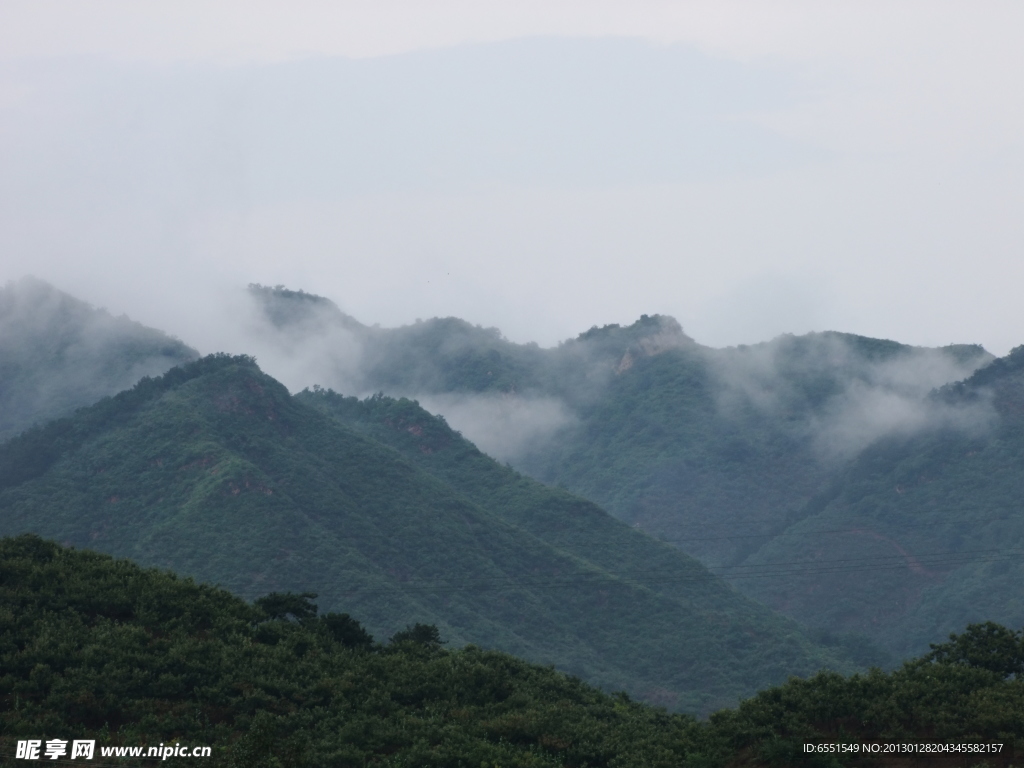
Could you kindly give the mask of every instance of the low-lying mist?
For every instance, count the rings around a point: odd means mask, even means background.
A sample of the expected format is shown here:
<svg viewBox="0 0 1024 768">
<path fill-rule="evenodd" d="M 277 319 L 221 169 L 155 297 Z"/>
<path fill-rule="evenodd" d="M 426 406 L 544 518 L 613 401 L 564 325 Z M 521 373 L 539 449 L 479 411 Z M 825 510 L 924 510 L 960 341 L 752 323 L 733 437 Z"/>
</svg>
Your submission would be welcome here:
<svg viewBox="0 0 1024 768">
<path fill-rule="evenodd" d="M 302 292 L 284 292 L 280 289 L 265 289 L 261 286 L 253 286 L 244 294 L 235 296 L 236 308 L 233 344 L 256 357 L 262 368 L 295 392 L 316 384 L 333 389 L 343 394 L 364 396 L 372 393 L 364 384 L 363 367 L 366 339 L 361 332 L 365 328 L 341 313 L 333 302 Z"/>
<path fill-rule="evenodd" d="M 480 450 L 501 461 L 512 462 L 545 445 L 546 441 L 562 429 L 575 423 L 578 419 L 564 401 L 554 397 L 491 393 L 485 394 L 427 394 L 416 397 L 424 408 L 434 413 L 442 414 L 451 426 L 477 445 Z"/>
<path fill-rule="evenodd" d="M 847 460 L 879 438 L 937 428 L 977 431 L 990 426 L 996 414 L 985 398 L 960 406 L 928 396 L 937 387 L 963 379 L 993 358 L 980 346 L 958 345 L 941 348 L 917 348 L 834 332 L 782 337 L 762 344 L 718 350 L 698 347 L 670 318 L 643 320 L 636 326 L 607 333 L 593 330 L 552 350 L 507 342 L 496 329 L 482 329 L 451 317 L 390 330 L 364 326 L 326 299 L 301 292 L 251 285 L 237 326 L 263 367 L 294 391 L 316 384 L 350 395 L 366 396 L 377 391 L 418 400 L 426 409 L 439 414 L 487 453 L 510 463 L 543 449 L 551 437 L 580 422 L 579 404 L 599 398 L 613 377 L 627 374 L 636 359 L 686 347 L 698 350 L 713 380 L 719 412 L 725 419 L 767 418 L 811 446 L 812 453 L 827 462 Z"/>
<path fill-rule="evenodd" d="M 467 362 L 462 358 L 477 351 L 474 345 L 492 340 L 508 345 L 493 329 L 481 329 L 453 319 L 436 331 L 424 325 L 388 330 L 365 326 L 344 313 L 331 301 L 303 292 L 253 285 L 237 308 L 235 345 L 243 347 L 256 357 L 262 368 L 295 392 L 316 385 L 363 398 L 383 389 L 389 395 L 418 400 L 425 409 L 443 415 L 449 424 L 491 456 L 509 462 L 538 446 L 574 419 L 572 411 L 561 398 L 534 392 L 519 392 L 499 386 L 483 391 L 446 391 L 444 367 Z M 480 370 L 482 376 L 494 378 L 494 371 Z M 480 357 L 487 368 L 486 351 Z"/>
<path fill-rule="evenodd" d="M 941 348 L 918 348 L 840 333 L 816 333 L 801 337 L 785 336 L 763 344 L 721 350 L 709 358 L 719 386 L 718 404 L 723 414 L 735 418 L 751 411 L 790 423 L 811 440 L 815 454 L 824 460 L 846 460 L 880 438 L 910 434 L 927 429 L 949 428 L 971 432 L 988 429 L 996 416 L 989 400 L 983 397 L 968 404 L 955 404 L 929 395 L 936 389 L 948 383 L 963 380 L 994 357 L 977 345 L 953 345 Z"/>
<path fill-rule="evenodd" d="M 121 316 L 115 317 L 33 278 L 25 278 L 0 288 L 0 440 L 11 437 L 36 423 L 66 415 L 101 398 L 130 387 L 142 377 L 160 375 L 173 366 L 197 358 L 199 353 L 178 340 Z"/>
<path fill-rule="evenodd" d="M 255 355 L 262 368 L 294 392 L 316 385 L 361 398 L 377 392 L 416 399 L 497 459 L 513 463 L 544 451 L 554 437 L 584 423 L 588 405 L 607 397 L 615 377 L 627 376 L 639 360 L 664 354 L 682 353 L 679 364 L 705 368 L 720 418 L 739 426 L 747 419 L 768 420 L 826 461 L 845 461 L 879 438 L 937 428 L 977 431 L 992 425 L 996 413 L 984 396 L 962 405 L 928 395 L 937 387 L 963 379 L 993 358 L 978 345 L 920 348 L 839 333 L 786 336 L 752 346 L 712 349 L 695 344 L 670 317 L 644 317 L 632 326 L 595 328 L 552 349 L 506 341 L 497 329 L 482 328 L 455 318 L 436 319 L 392 329 L 363 325 L 325 298 L 299 291 L 253 285 L 226 295 L 220 316 L 210 318 L 210 340 L 224 351 Z M 6 410 L 0 435 L 22 428 L 38 414 L 62 413 L 117 390 L 195 356 L 195 351 L 159 332 L 94 309 L 38 281 L 26 280 L 0 291 L 0 397 Z"/>
</svg>

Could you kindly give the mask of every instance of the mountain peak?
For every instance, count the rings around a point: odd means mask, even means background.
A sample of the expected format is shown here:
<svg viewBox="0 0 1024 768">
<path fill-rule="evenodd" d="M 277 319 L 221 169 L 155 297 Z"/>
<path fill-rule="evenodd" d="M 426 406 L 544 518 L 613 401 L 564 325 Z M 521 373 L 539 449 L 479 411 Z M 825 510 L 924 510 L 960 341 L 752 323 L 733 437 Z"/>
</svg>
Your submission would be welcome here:
<svg viewBox="0 0 1024 768">
<path fill-rule="evenodd" d="M 197 358 L 198 352 L 173 337 L 123 316 L 115 317 L 65 293 L 46 282 L 33 277 L 26 277 L 0 288 L 0 358 L 2 365 L 0 384 L 0 440 L 10 437 L 43 420 L 66 415 L 83 406 L 132 386 L 143 377 L 158 375 L 172 367 Z"/>
<path fill-rule="evenodd" d="M 266 286 L 252 282 L 248 287 L 248 292 L 266 319 L 279 330 L 316 331 L 332 325 L 339 325 L 351 331 L 364 331 L 367 327 L 343 311 L 330 299 L 300 290 L 289 290 L 282 285 Z"/>
</svg>

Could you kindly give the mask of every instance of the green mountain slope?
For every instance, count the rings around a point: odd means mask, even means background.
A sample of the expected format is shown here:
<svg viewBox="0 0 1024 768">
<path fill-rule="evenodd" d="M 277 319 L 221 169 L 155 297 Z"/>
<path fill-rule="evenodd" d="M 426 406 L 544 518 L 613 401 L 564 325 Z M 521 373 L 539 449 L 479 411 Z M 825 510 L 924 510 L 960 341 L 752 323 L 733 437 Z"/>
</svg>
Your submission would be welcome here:
<svg viewBox="0 0 1024 768">
<path fill-rule="evenodd" d="M 835 332 L 781 337 L 765 344 L 718 350 L 697 345 L 669 318 L 653 316 L 626 327 L 595 328 L 550 350 L 508 342 L 497 332 L 448 318 L 393 330 L 346 326 L 369 347 L 357 369 L 360 387 L 421 396 L 428 407 L 442 411 L 486 451 L 511 444 L 501 434 L 530 419 L 532 404 L 556 402 L 562 406 L 537 412 L 554 425 L 506 456 L 521 471 L 598 503 L 620 519 L 696 557 L 745 592 L 783 612 L 829 632 L 867 634 L 898 655 L 923 651 L 928 639 L 987 617 L 1012 623 L 1020 619 L 1011 580 L 976 570 L 905 564 L 927 555 L 933 561 L 958 550 L 960 539 L 987 547 L 982 537 L 938 532 L 905 536 L 899 516 L 881 519 L 886 503 L 873 510 L 830 500 L 865 471 L 886 476 L 907 472 L 908 459 L 896 450 L 965 453 L 995 424 L 1004 436 L 1015 429 L 1008 408 L 980 395 L 955 401 L 930 395 L 934 389 L 984 371 L 994 358 L 978 346 L 959 344 L 933 350 Z M 1006 500 L 956 473 L 967 485 L 957 489 L 948 473 L 943 498 L 959 500 L 947 514 L 960 528 L 981 530 L 990 517 L 1002 515 Z M 294 308 L 287 321 L 278 306 L 275 323 L 299 328 L 305 310 L 286 292 L 267 290 L 261 300 Z M 988 473 L 1016 472 L 1006 458 L 984 453 L 974 455 L 979 481 Z M 444 459 L 425 453 L 417 459 L 428 471 Z M 930 597 L 941 570 L 942 596 Z M 907 552 L 907 563 L 869 558 L 901 557 Z M 866 527 L 864 516 L 883 521 Z"/>
<path fill-rule="evenodd" d="M 35 424 L 61 416 L 129 387 L 144 376 L 158 375 L 176 365 L 196 359 L 199 354 L 179 341 L 124 317 L 116 318 L 101 310 L 97 310 L 41 281 L 27 278 L 0 288 L 0 442 Z"/>
<path fill-rule="evenodd" d="M 914 428 L 929 415 L 921 405 L 931 387 L 953 381 L 991 358 L 979 348 L 958 347 L 930 350 L 843 334 L 825 333 L 782 337 L 763 345 L 714 350 L 692 344 L 643 355 L 628 352 L 630 365 L 610 378 L 600 397 L 577 406 L 578 422 L 518 461 L 523 468 L 547 482 L 558 483 L 601 504 L 616 516 L 674 544 L 712 566 L 740 565 L 764 541 L 783 531 L 795 515 L 852 457 L 878 437 Z"/>
<path fill-rule="evenodd" d="M 693 720 L 606 695 L 552 670 L 471 646 L 459 652 L 405 641 L 378 648 L 347 647 L 332 636 L 330 616 L 306 622 L 270 621 L 256 608 L 223 591 L 92 553 L 68 550 L 32 537 L 0 540 L 0 605 L 18 608 L 0 610 L 0 749 L 4 762 L 14 757 L 17 739 L 96 739 L 95 765 L 116 764 L 99 753 L 104 746 L 209 745 L 213 752 L 201 764 L 241 768 L 500 765 L 539 768 L 569 765 L 610 766 L 677 766 L 692 747 Z M 196 758 L 170 758 L 160 765 L 194 765 Z"/>
<path fill-rule="evenodd" d="M 420 397 L 443 412 L 484 450 L 503 446 L 500 432 L 525 419 L 536 400 L 561 403 L 569 416 L 559 421 L 557 409 L 544 412 L 558 425 L 504 457 L 526 473 L 591 499 L 626 522 L 674 544 L 712 566 L 735 566 L 802 514 L 799 510 L 840 472 L 847 462 L 878 438 L 910 432 L 945 415 L 929 408 L 927 394 L 934 388 L 964 378 L 994 358 L 978 345 L 955 345 L 933 350 L 835 332 L 780 337 L 764 344 L 715 350 L 695 343 L 671 317 L 645 316 L 632 325 L 596 327 L 551 349 L 509 342 L 495 329 L 478 328 L 455 318 L 435 319 L 395 329 L 366 328 L 344 314 L 329 300 L 303 293 L 252 286 L 251 293 L 272 326 L 294 344 L 326 327 L 345 328 L 364 348 L 344 381 L 354 390 Z M 506 417 L 488 419 L 487 409 L 501 411 Z"/>
<path fill-rule="evenodd" d="M 525 481 L 519 489 L 509 485 L 509 476 L 479 479 L 480 490 L 472 491 L 474 468 L 458 482 L 420 469 L 390 446 L 339 423 L 260 372 L 251 359 L 214 356 L 142 382 L 133 389 L 0 445 L 0 532 L 28 532 L 177 570 L 249 597 L 280 590 L 317 591 L 322 607 L 358 614 L 376 636 L 387 636 L 410 622 L 434 623 L 455 643 L 473 642 L 554 665 L 608 689 L 619 689 L 684 710 L 706 711 L 792 674 L 807 674 L 823 666 L 844 667 L 837 653 L 809 641 L 796 626 L 737 594 L 694 562 L 607 519 L 599 509 Z M 480 503 L 507 485 L 506 499 Z M 587 521 L 566 532 L 566 515 Z M 595 529 L 591 542 L 578 535 L 586 526 Z M 653 561 L 651 584 L 642 573 Z M 527 496 L 540 501 L 523 510 Z M 666 582 L 655 589 L 654 572 Z"/>
<path fill-rule="evenodd" d="M 357 627 L 351 618 L 321 613 L 307 601 L 290 598 L 290 616 L 262 601 L 254 607 L 221 590 L 91 552 L 70 550 L 32 536 L 0 540 L 0 755 L 14 762 L 18 741 L 58 738 L 96 740 L 92 765 L 128 764 L 103 750 L 144 747 L 210 747 L 202 764 L 238 768 L 352 768 L 370 766 L 476 766 L 630 768 L 807 765 L 899 766 L 937 763 L 932 755 L 885 754 L 882 744 L 952 747 L 939 764 L 953 766 L 1012 766 L 1024 745 L 1024 636 L 994 624 L 976 625 L 895 672 L 844 677 L 828 672 L 762 692 L 733 710 L 717 712 L 704 724 L 601 692 L 558 672 L 475 646 L 449 651 L 430 639 L 430 632 L 410 633 L 385 645 L 354 641 Z M 196 758 L 164 755 L 137 764 L 194 765 Z M 862 749 L 871 743 L 881 745 L 877 754 Z"/>
<path fill-rule="evenodd" d="M 1024 581 L 1024 348 L 1019 348 L 963 382 L 940 390 L 933 398 L 953 407 L 968 408 L 989 404 L 994 413 L 991 423 L 980 423 L 974 432 L 938 427 L 906 437 L 885 439 L 865 450 L 826 490 L 803 509 L 801 519 L 747 561 L 752 572 L 775 563 L 790 563 L 785 579 L 752 579 L 753 593 L 805 621 L 869 633 L 903 654 L 921 650 L 931 638 L 944 635 L 971 621 L 993 620 L 1013 626 L 1024 624 L 1024 599 L 1019 588 Z"/>
<path fill-rule="evenodd" d="M 350 427 L 400 451 L 405 458 L 441 480 L 484 509 L 591 564 L 681 604 L 686 610 L 734 601 L 734 595 L 724 592 L 721 581 L 709 579 L 707 571 L 674 547 L 657 541 L 608 515 L 595 504 L 561 489 L 546 486 L 485 455 L 441 418 L 425 412 L 416 402 L 379 395 L 362 400 L 321 389 L 301 392 L 295 397 Z M 847 645 L 842 650 L 864 666 L 885 662 L 885 654 L 852 638 L 832 637 L 830 641 Z"/>
</svg>

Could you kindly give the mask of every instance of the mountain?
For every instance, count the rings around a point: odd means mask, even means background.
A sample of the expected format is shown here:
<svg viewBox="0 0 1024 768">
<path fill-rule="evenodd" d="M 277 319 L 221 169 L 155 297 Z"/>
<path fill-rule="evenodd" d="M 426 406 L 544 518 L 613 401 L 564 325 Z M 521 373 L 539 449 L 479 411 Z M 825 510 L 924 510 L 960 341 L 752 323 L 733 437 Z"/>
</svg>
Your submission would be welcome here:
<svg viewBox="0 0 1024 768">
<path fill-rule="evenodd" d="M 42 754 L 46 740 L 58 735 L 69 752 L 74 739 L 94 740 L 96 765 L 122 764 L 127 750 L 155 748 L 168 766 L 193 764 L 192 748 L 210 749 L 202 763 L 233 768 L 498 765 L 518 767 L 648 768 L 803 765 L 901 766 L 917 764 L 1010 766 L 1024 747 L 1024 641 L 1022 633 L 989 623 L 972 626 L 890 674 L 878 671 L 847 677 L 827 672 L 765 691 L 702 722 L 602 692 L 554 670 L 474 646 L 446 650 L 432 627 L 416 625 L 385 644 L 373 642 L 351 616 L 319 612 L 306 596 L 277 594 L 251 605 L 222 590 L 93 552 L 69 549 L 30 535 L 0 541 L 0 735 L 0 753 L 15 756 L 19 741 L 36 740 Z M 890 745 L 942 751 L 942 755 L 892 753 Z"/>
<path fill-rule="evenodd" d="M 933 350 L 836 333 L 825 333 L 796 337 L 786 336 L 758 346 L 713 350 L 693 345 L 635 357 L 628 368 L 611 377 L 599 399 L 576 407 L 577 423 L 521 458 L 519 463 L 534 475 L 593 499 L 622 519 L 664 539 L 713 566 L 738 566 L 765 540 L 783 532 L 792 517 L 851 457 L 883 435 L 916 429 L 923 422 L 944 417 L 928 408 L 925 399 L 931 388 L 960 378 L 991 359 L 981 348 L 955 347 Z"/>
<path fill-rule="evenodd" d="M 898 653 L 909 653 L 969 622 L 992 620 L 1011 626 L 1024 626 L 1024 601 L 1019 590 L 1024 578 L 1024 347 L 1020 347 L 961 382 L 939 389 L 931 398 L 954 412 L 989 415 L 989 420 L 975 422 L 971 431 L 943 422 L 909 435 L 888 437 L 869 446 L 802 510 L 785 534 L 772 540 L 746 562 L 751 572 L 766 569 L 785 570 L 785 578 L 754 579 L 750 592 L 771 605 L 786 606 L 788 613 L 810 623 L 870 634 Z M 781 569 L 772 563 L 790 564 Z"/>
<path fill-rule="evenodd" d="M 429 410 L 439 412 L 483 450 L 512 463 L 520 472 L 594 501 L 617 518 L 697 558 L 747 594 L 826 633 L 862 633 L 898 656 L 923 652 L 930 639 L 982 618 L 1015 624 L 1021 618 L 1011 580 L 986 580 L 957 541 L 974 541 L 980 550 L 989 545 L 971 532 L 1007 508 L 997 495 L 971 491 L 970 502 L 950 485 L 945 499 L 958 499 L 955 507 L 935 497 L 949 524 L 918 533 L 880 512 L 840 502 L 866 471 L 890 481 L 910 464 L 893 446 L 910 451 L 952 451 L 1016 433 L 1009 395 L 993 401 L 988 377 L 1005 366 L 977 344 L 926 348 L 835 332 L 783 336 L 762 344 L 715 350 L 696 343 L 670 317 L 645 316 L 631 326 L 594 328 L 552 349 L 510 343 L 495 329 L 482 329 L 450 317 L 393 329 L 369 328 L 348 320 L 344 361 L 327 345 L 313 345 L 316 354 L 341 366 L 350 392 L 382 391 L 416 398 Z M 289 342 L 295 347 L 315 336 L 302 302 L 286 290 L 254 288 L 254 298 L 275 334 L 302 328 Z M 979 375 L 971 397 L 937 396 L 936 389 Z M 1009 465 L 985 453 L 977 455 L 979 478 Z M 318 298 L 322 322 L 337 329 L 337 306 Z M 927 565 L 956 554 L 964 568 Z M 981 601 L 969 596 L 986 583 L 992 588 Z M 938 534 L 950 526 L 963 528 L 963 536 Z M 1015 528 L 1000 531 L 1012 543 Z"/>
<path fill-rule="evenodd" d="M 293 397 L 249 358 L 219 355 L 180 367 L 66 418 L 36 428 L 0 446 L 0 534 L 30 533 L 175 570 L 248 597 L 279 591 L 316 592 L 324 609 L 358 615 L 375 636 L 385 637 L 414 622 L 436 625 L 455 646 L 469 642 L 556 666 L 600 686 L 687 711 L 706 712 L 794 674 L 806 675 L 822 667 L 852 669 L 849 651 L 812 642 L 797 625 L 742 597 L 692 559 L 613 520 L 595 505 L 545 487 L 496 464 L 413 404 L 379 397 L 363 405 L 323 392 Z M 394 444 L 403 436 L 416 439 L 400 451 L 378 438 Z M 343 418 L 346 411 L 369 414 L 359 418 Z"/>
<path fill-rule="evenodd" d="M 122 316 L 114 317 L 33 278 L 25 278 L 0 288 L 0 442 L 35 424 L 64 415 L 131 386 L 144 376 L 158 375 L 172 367 L 196 359 L 199 353 L 177 340 Z"/>
<path fill-rule="evenodd" d="M 607 695 L 555 671 L 474 646 L 449 651 L 430 641 L 400 640 L 385 646 L 350 645 L 335 628 L 355 623 L 335 614 L 299 621 L 276 618 L 224 591 L 94 553 L 71 550 L 29 536 L 0 540 L 0 596 L 19 611 L 0 611 L 0 751 L 14 757 L 17 739 L 95 739 L 95 760 L 101 765 L 115 764 L 100 749 L 183 745 L 212 747 L 212 755 L 198 762 L 231 768 L 496 765 L 541 768 L 572 765 L 636 767 L 676 766 L 693 747 L 694 720 Z M 192 764 L 195 758 L 164 759 L 167 765 Z"/>
<path fill-rule="evenodd" d="M 347 405 L 326 414 L 377 443 L 385 443 L 464 500 L 608 572 L 655 556 L 648 552 L 610 556 L 607 542 L 581 553 L 572 546 L 597 532 L 575 522 L 561 535 L 555 525 L 583 496 L 621 520 L 698 559 L 747 595 L 814 628 L 818 638 L 844 647 L 864 664 L 881 660 L 867 644 L 855 649 L 850 632 L 868 638 L 898 657 L 922 652 L 930 640 L 973 621 L 992 619 L 1013 625 L 1022 617 L 1011 558 L 1018 536 L 1013 522 L 1015 417 L 1012 376 L 1005 375 L 996 398 L 994 373 L 1013 366 L 970 344 L 931 349 L 833 332 L 781 337 L 763 344 L 718 350 L 695 343 L 670 317 L 645 316 L 631 326 L 594 328 L 552 349 L 509 342 L 495 329 L 480 328 L 455 318 L 434 319 L 391 330 L 365 326 L 321 296 L 253 285 L 249 291 L 264 323 L 261 336 L 308 380 L 343 384 L 349 393 L 383 391 L 417 398 L 487 452 L 512 463 L 520 473 L 568 490 L 571 502 L 551 502 L 544 527 L 532 528 L 530 489 L 511 493 L 511 479 L 484 483 L 482 465 L 462 476 L 453 468 L 472 465 L 454 432 L 444 438 L 447 452 L 396 442 L 403 435 L 367 416 L 398 406 L 383 400 L 361 415 Z M 54 340 L 104 315 L 40 285 L 20 288 L 21 305 L 7 317 L 41 317 L 38 344 L 20 344 L 0 388 L 40 396 L 39 417 L 59 409 L 43 381 L 78 399 L 95 394 L 96 366 L 83 364 L 84 352 L 29 356 L 27 351 L 58 349 Z M 948 484 L 933 498 L 927 524 L 916 527 L 904 475 L 917 466 L 942 466 L 943 477 L 970 482 L 970 493 Z M 69 349 L 103 349 L 107 363 L 134 359 L 121 346 L 82 343 Z M 959 451 L 977 463 L 970 474 L 934 457 Z M 933 393 L 958 380 L 969 380 L 970 397 Z M 884 488 L 900 488 L 894 507 Z M 405 414 L 423 428 L 427 416 Z M 2 324 L 8 339 L 17 323 Z M 327 402 L 310 395 L 305 406 Z M 122 318 L 117 327 L 141 328 Z M 146 357 L 165 366 L 169 358 Z"/>
</svg>

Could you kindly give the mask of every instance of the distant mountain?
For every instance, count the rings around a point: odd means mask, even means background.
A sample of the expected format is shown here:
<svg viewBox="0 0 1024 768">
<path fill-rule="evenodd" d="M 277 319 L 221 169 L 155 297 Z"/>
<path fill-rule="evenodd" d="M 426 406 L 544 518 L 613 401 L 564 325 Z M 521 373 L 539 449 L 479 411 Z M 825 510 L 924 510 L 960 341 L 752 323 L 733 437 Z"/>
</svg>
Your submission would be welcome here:
<svg viewBox="0 0 1024 768">
<path fill-rule="evenodd" d="M 33 278 L 26 278 L 0 288 L 0 442 L 37 423 L 68 414 L 101 398 L 128 388 L 144 376 L 159 375 L 174 366 L 196 359 L 198 353 L 178 340 L 123 317 L 114 317 Z"/>
<path fill-rule="evenodd" d="M 0 446 L 0 534 L 31 533 L 176 570 L 249 597 L 284 590 L 317 592 L 322 609 L 356 614 L 377 637 L 386 637 L 414 622 L 436 624 L 454 645 L 471 642 L 549 663 L 607 689 L 617 689 L 685 711 L 706 712 L 793 674 L 805 675 L 824 667 L 852 669 L 849 650 L 811 642 L 797 625 L 742 597 L 692 559 L 617 522 L 591 503 L 545 487 L 497 465 L 413 403 L 381 397 L 362 403 L 324 392 L 292 396 L 247 358 L 213 356 L 173 370 L 66 418 L 32 430 Z"/>
<path fill-rule="evenodd" d="M 599 397 L 575 407 L 576 423 L 520 458 L 519 465 L 546 482 L 558 483 L 605 506 L 614 514 L 716 567 L 737 567 L 769 538 L 783 532 L 800 509 L 854 457 L 878 439 L 912 433 L 931 424 L 954 425 L 987 418 L 983 408 L 957 411 L 927 397 L 931 389 L 962 378 L 993 359 L 983 348 L 967 345 L 925 349 L 845 334 L 821 332 L 800 337 L 784 336 L 764 344 L 718 350 L 694 345 L 636 357 L 630 366 L 611 377 Z"/>
<path fill-rule="evenodd" d="M 250 284 L 248 293 L 265 325 L 261 330 L 269 343 L 299 349 L 305 345 L 311 353 L 325 359 L 322 374 L 341 378 L 354 393 L 379 391 L 400 395 L 478 394 L 560 396 L 574 403 L 587 399 L 614 371 L 628 369 L 633 359 L 675 348 L 697 346 L 671 317 L 645 316 L 631 327 L 610 326 L 589 331 L 551 351 L 534 344 L 518 344 L 507 341 L 496 328 L 483 328 L 454 317 L 429 319 L 398 328 L 367 327 L 343 312 L 331 300 L 300 291 Z M 331 357 L 340 365 L 331 366 Z"/>
<path fill-rule="evenodd" d="M 826 632 L 858 632 L 877 639 L 896 654 L 922 653 L 930 639 L 976 620 L 991 619 L 1012 624 L 1020 619 L 1015 594 L 997 580 L 977 611 L 967 598 L 945 600 L 940 607 L 915 586 L 924 576 L 914 563 L 952 551 L 949 545 L 887 526 L 850 536 L 839 533 L 864 524 L 832 500 L 870 463 L 875 473 L 899 471 L 892 445 L 957 445 L 1014 433 L 1008 406 L 989 396 L 993 383 L 976 384 L 972 398 L 935 395 L 942 386 L 1006 367 L 977 344 L 926 348 L 835 332 L 780 337 L 762 344 L 714 350 L 694 342 L 671 317 L 645 316 L 631 326 L 594 328 L 552 349 L 510 343 L 495 329 L 483 329 L 453 318 L 430 320 L 396 329 L 369 328 L 348 320 L 342 382 L 352 392 L 382 391 L 417 398 L 427 409 L 442 413 L 480 447 L 535 478 L 593 500 L 622 520 L 695 556 L 746 593 Z M 983 494 L 947 513 L 965 532 L 1001 510 L 993 498 Z M 942 569 L 943 595 L 988 582 L 961 569 Z M 303 305 L 281 290 L 261 289 L 263 299 L 292 304 L 295 314 L 284 324 L 278 309 L 275 328 L 298 327 Z M 823 505 L 830 509 L 826 528 L 813 528 Z M 330 360 L 332 345 L 319 345 L 315 353 Z M 860 567 L 854 584 L 845 565 Z M 820 575 L 830 562 L 835 575 Z M 885 555 L 897 560 L 863 560 Z"/>
<path fill-rule="evenodd" d="M 783 571 L 785 578 L 752 578 L 749 593 L 811 624 L 870 634 L 898 653 L 910 653 L 967 623 L 991 619 L 1010 626 L 1024 626 L 1024 426 L 1024 347 L 1019 347 L 964 381 L 941 389 L 930 398 L 954 412 L 990 414 L 990 423 L 980 422 L 970 431 L 943 422 L 909 435 L 890 436 L 869 446 L 802 509 L 785 533 L 773 539 L 745 562 L 748 572 Z"/>
<path fill-rule="evenodd" d="M 765 344 L 717 350 L 698 345 L 670 317 L 645 316 L 631 326 L 594 328 L 552 349 L 509 342 L 500 333 L 453 318 L 433 319 L 394 329 L 365 326 L 322 297 L 285 288 L 250 287 L 261 321 L 259 339 L 284 353 L 275 361 L 294 374 L 289 385 L 318 382 L 352 393 L 384 392 L 418 398 L 424 408 L 441 414 L 485 452 L 511 463 L 521 472 L 594 501 L 626 523 L 696 557 L 744 593 L 812 626 L 831 644 L 852 632 L 871 638 L 896 655 L 920 653 L 933 638 L 977 620 L 990 619 L 1014 625 L 1021 616 L 1005 552 L 1013 552 L 1016 528 L 998 528 L 1001 548 L 992 553 L 973 532 L 1012 506 L 1014 466 L 1008 457 L 975 467 L 979 490 L 968 499 L 952 486 L 930 503 L 947 518 L 930 518 L 924 532 L 879 511 L 890 507 L 882 494 L 848 504 L 862 482 L 888 483 L 915 460 L 931 466 L 929 455 L 970 445 L 998 445 L 1011 456 L 1015 427 L 1009 358 L 1000 362 L 975 344 L 927 349 L 835 332 L 781 337 Z M 460 480 L 443 452 L 394 441 L 411 438 L 371 419 L 396 406 L 387 397 L 372 407 L 332 407 L 328 415 L 379 443 L 386 443 L 463 499 L 569 551 L 581 532 L 559 538 L 554 527 L 530 529 L 526 491 L 515 504 L 495 501 L 508 495 L 506 486 L 483 484 L 475 471 Z M 2 381 L 34 380 L 16 391 L 46 393 L 47 370 L 65 357 L 41 354 Z M 51 379 L 78 398 L 90 391 L 93 368 L 68 366 Z M 617 560 L 599 555 L 596 548 L 582 557 L 614 572 Z M 323 412 L 329 398 L 322 393 L 297 399 Z M 954 397 L 941 388 L 962 379 L 971 396 Z M 554 521 L 565 511 L 555 503 L 545 521 Z M 52 289 L 37 294 L 44 310 Z M 877 659 L 866 645 L 859 659 Z M 455 434 L 446 445 L 463 445 Z"/>
</svg>

